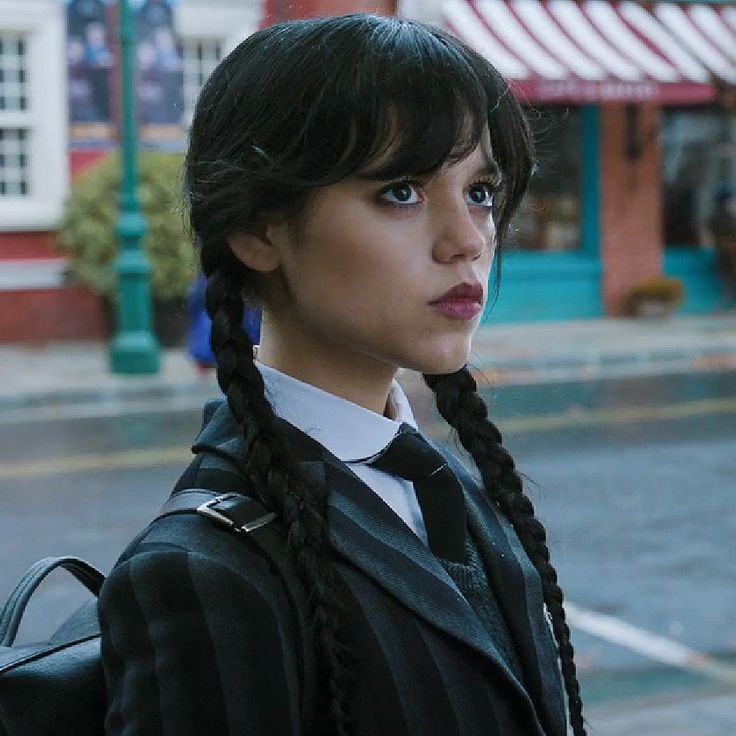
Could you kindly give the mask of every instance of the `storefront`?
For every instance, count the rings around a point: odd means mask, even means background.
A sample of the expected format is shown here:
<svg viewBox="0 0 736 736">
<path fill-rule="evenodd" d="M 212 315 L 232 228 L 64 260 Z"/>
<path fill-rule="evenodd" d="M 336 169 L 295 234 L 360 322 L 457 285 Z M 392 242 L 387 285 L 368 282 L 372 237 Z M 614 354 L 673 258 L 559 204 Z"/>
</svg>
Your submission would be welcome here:
<svg viewBox="0 0 736 736">
<path fill-rule="evenodd" d="M 622 314 L 630 289 L 643 279 L 663 273 L 681 278 L 686 288 L 682 312 L 707 312 L 727 307 L 714 247 L 713 215 L 724 194 L 736 192 L 736 11 L 733 3 L 690 4 L 557 0 L 407 0 L 397 3 L 380 0 L 130 0 L 136 8 L 171 5 L 173 12 L 168 22 L 179 41 L 175 86 L 145 84 L 151 124 L 144 132 L 152 141 L 180 143 L 198 90 L 221 56 L 261 24 L 286 17 L 358 10 L 394 12 L 444 26 L 487 56 L 506 76 L 527 109 L 536 140 L 539 164 L 504 256 L 503 285 L 488 320 L 570 319 Z M 97 303 L 89 293 L 64 283 L 65 261 L 55 249 L 55 234 L 73 173 L 117 144 L 115 0 L 0 0 L 0 341 L 99 336 L 103 328 Z M 160 114 L 153 98 L 168 91 L 177 98 L 166 109 L 179 111 L 175 122 Z M 138 61 L 152 57 L 144 44 Z M 172 34 L 156 34 L 156 41 L 169 41 Z"/>
<path fill-rule="evenodd" d="M 503 284 L 498 302 L 486 317 L 494 321 L 583 318 L 624 312 L 630 289 L 646 278 L 664 273 L 683 280 L 686 297 L 680 312 L 707 312 L 727 306 L 708 224 L 719 196 L 736 188 L 736 135 L 733 107 L 727 104 L 736 81 L 736 8 L 725 4 L 648 3 L 558 0 L 444 0 L 440 2 L 403 2 L 399 12 L 442 25 L 488 57 L 507 79 L 527 109 L 535 137 L 538 165 L 504 257 Z"/>
</svg>

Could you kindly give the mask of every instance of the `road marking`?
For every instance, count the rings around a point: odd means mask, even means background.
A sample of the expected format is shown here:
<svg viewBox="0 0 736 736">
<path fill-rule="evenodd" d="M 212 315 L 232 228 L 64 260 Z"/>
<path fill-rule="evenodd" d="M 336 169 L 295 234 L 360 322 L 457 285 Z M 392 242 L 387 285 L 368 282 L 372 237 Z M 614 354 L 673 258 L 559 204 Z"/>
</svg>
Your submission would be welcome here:
<svg viewBox="0 0 736 736">
<path fill-rule="evenodd" d="M 581 607 L 569 601 L 565 601 L 566 618 L 571 626 L 601 639 L 626 648 L 653 660 L 675 667 L 699 673 L 732 686 L 736 686 L 736 668 L 719 662 L 706 654 L 665 637 L 644 630 L 615 617 Z"/>
<path fill-rule="evenodd" d="M 612 409 L 595 409 L 573 408 L 563 413 L 504 419 L 498 420 L 498 424 L 505 432 L 516 433 L 532 431 L 540 431 L 574 427 L 629 423 L 646 420 L 665 420 L 689 418 L 693 416 L 736 413 L 736 398 L 718 398 L 680 402 L 658 406 L 635 406 Z"/>
<path fill-rule="evenodd" d="M 70 456 L 59 458 L 34 460 L 21 463 L 0 465 L 0 479 L 20 479 L 92 471 L 126 469 L 176 464 L 183 464 L 191 460 L 191 449 L 182 447 L 145 449 L 112 452 L 103 454 Z"/>
<path fill-rule="evenodd" d="M 616 409 L 604 409 L 600 410 L 575 407 L 561 413 L 512 418 L 491 418 L 501 430 L 504 435 L 613 424 L 622 424 L 648 420 L 671 420 L 718 414 L 727 414 L 736 413 L 736 398 L 721 399 L 719 398 L 688 401 L 658 406 L 623 407 Z M 447 434 L 448 426 L 439 420 L 422 425 L 430 435 L 441 437 Z"/>
<path fill-rule="evenodd" d="M 704 399 L 659 406 L 624 407 L 606 410 L 592 410 L 577 408 L 562 413 L 496 420 L 505 435 L 579 427 L 631 423 L 644 420 L 672 420 L 704 415 L 736 413 L 736 399 Z M 171 447 L 146 450 L 135 450 L 112 452 L 99 455 L 85 455 L 29 461 L 0 465 L 0 478 L 31 478 L 64 473 L 83 472 L 87 470 L 112 470 L 126 468 L 147 467 L 158 464 L 174 464 L 190 458 L 189 451 L 183 448 Z M 448 427 L 440 421 L 424 425 L 427 432 L 436 437 L 447 435 Z M 145 406 L 142 404 L 135 409 L 143 411 Z M 155 411 L 150 401 L 147 408 Z"/>
<path fill-rule="evenodd" d="M 0 417 L 0 425 L 10 425 L 65 420 L 107 418 L 113 418 L 136 414 L 153 414 L 186 411 L 200 412 L 207 400 L 219 397 L 214 390 L 211 394 L 179 395 L 161 398 L 108 400 L 100 402 L 95 401 L 47 406 L 13 408 L 3 411 Z"/>
</svg>

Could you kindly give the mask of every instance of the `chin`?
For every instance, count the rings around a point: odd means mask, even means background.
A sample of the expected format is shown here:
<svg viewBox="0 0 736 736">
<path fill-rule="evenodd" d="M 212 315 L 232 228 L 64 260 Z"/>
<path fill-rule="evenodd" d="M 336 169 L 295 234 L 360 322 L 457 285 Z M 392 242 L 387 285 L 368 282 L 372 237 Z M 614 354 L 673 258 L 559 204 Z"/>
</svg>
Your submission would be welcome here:
<svg viewBox="0 0 736 736">
<path fill-rule="evenodd" d="M 437 352 L 423 360 L 417 361 L 417 364 L 412 369 L 424 374 L 431 375 L 445 375 L 455 373 L 465 367 L 469 359 L 469 348 L 460 350 L 444 352 L 438 350 Z"/>
</svg>

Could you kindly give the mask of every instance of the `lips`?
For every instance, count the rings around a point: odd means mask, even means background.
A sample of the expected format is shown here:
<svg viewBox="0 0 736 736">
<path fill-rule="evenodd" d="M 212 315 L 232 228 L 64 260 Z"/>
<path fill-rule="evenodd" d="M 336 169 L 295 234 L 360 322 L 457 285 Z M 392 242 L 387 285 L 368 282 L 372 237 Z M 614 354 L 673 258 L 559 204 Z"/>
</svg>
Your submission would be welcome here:
<svg viewBox="0 0 736 736">
<path fill-rule="evenodd" d="M 445 303 L 462 302 L 468 302 L 482 304 L 483 300 L 483 289 L 480 283 L 464 283 L 454 286 L 437 299 L 431 302 L 433 305 Z"/>
</svg>

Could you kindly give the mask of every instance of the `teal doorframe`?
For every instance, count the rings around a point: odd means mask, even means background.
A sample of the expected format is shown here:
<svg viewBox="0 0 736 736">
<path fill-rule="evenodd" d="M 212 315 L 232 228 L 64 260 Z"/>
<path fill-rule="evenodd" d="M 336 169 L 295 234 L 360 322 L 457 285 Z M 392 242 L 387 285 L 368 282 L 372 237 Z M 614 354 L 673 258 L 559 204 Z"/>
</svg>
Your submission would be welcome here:
<svg viewBox="0 0 736 736">
<path fill-rule="evenodd" d="M 602 270 L 600 253 L 601 230 L 600 106 L 586 105 L 581 108 L 582 119 L 581 220 L 581 247 L 575 251 L 560 252 L 507 251 L 503 254 L 501 287 L 498 300 L 487 308 L 482 319 L 484 323 L 577 319 L 597 317 L 604 315 L 601 284 Z"/>
<path fill-rule="evenodd" d="M 663 270 L 666 275 L 678 278 L 684 283 L 685 299 L 678 312 L 685 314 L 707 313 L 736 306 L 733 298 L 728 295 L 718 271 L 715 252 L 696 246 L 688 246 L 682 247 L 666 246 L 664 256 Z"/>
</svg>

